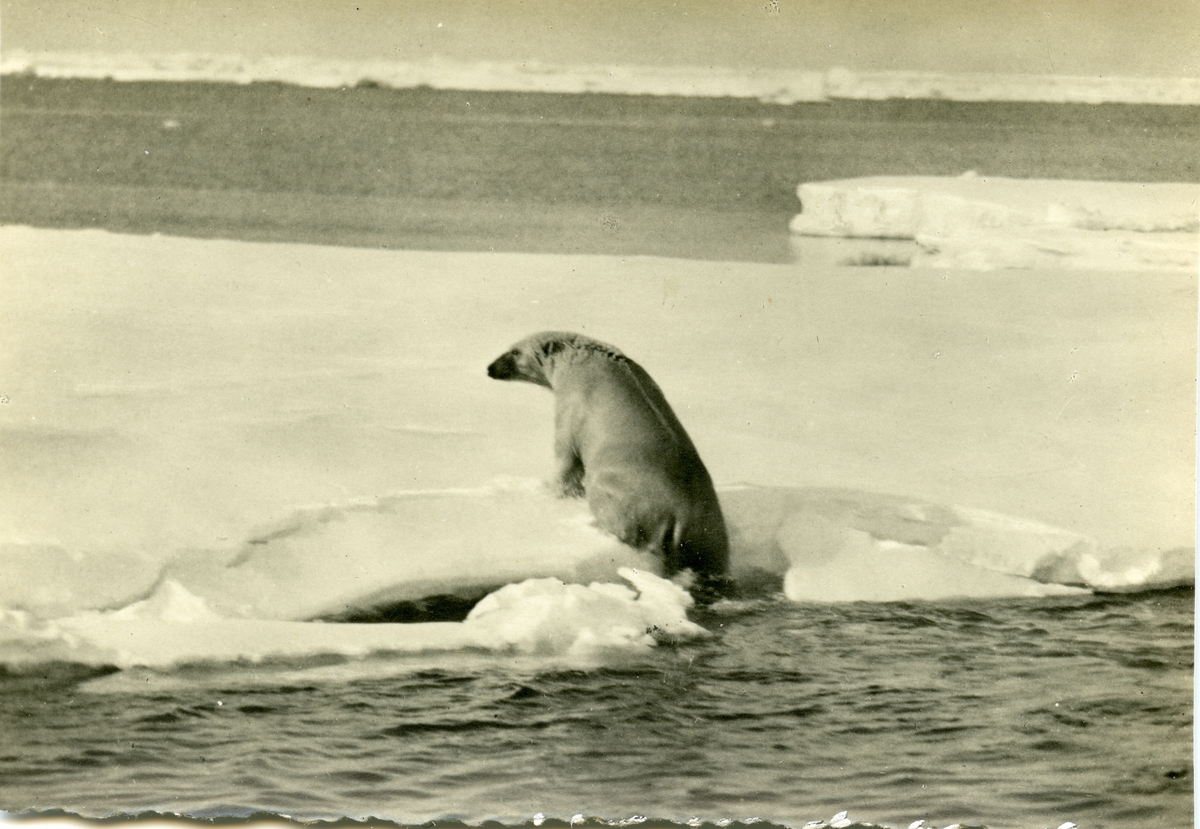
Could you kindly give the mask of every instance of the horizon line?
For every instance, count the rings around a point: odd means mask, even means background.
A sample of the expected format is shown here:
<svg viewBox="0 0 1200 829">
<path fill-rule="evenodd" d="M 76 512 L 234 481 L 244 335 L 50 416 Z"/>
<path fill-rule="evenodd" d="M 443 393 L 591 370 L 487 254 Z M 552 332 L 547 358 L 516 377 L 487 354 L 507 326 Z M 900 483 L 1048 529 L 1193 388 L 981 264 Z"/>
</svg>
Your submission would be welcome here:
<svg viewBox="0 0 1200 829">
<path fill-rule="evenodd" d="M 310 88 L 345 88 L 369 84 L 401 90 L 422 87 L 445 90 L 531 92 L 568 94 L 591 93 L 722 98 L 752 98 L 767 103 L 785 104 L 839 100 L 944 100 L 959 101 L 1200 105 L 1200 77 L 1076 76 L 1021 73 L 959 73 L 918 70 L 860 71 L 837 67 L 821 70 L 739 69 L 728 67 L 629 65 L 565 65 L 528 61 L 490 61 L 468 62 L 438 58 L 417 62 L 378 60 L 344 60 L 299 56 L 245 56 L 236 54 L 182 52 L 166 53 L 31 51 L 13 48 L 0 57 L 0 75 L 30 75 L 43 78 L 108 79 L 121 82 L 151 81 L 249 83 L 276 82 Z"/>
</svg>

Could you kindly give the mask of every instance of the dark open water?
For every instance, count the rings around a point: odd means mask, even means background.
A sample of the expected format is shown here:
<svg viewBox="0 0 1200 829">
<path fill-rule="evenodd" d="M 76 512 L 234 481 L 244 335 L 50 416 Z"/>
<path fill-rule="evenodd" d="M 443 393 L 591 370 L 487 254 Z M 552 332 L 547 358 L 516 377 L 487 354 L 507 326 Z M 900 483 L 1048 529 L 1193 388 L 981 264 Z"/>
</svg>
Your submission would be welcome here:
<svg viewBox="0 0 1200 829">
<path fill-rule="evenodd" d="M 524 820 L 539 812 L 554 817 L 762 818 L 797 825 L 849 809 L 851 819 L 905 826 L 917 819 L 993 826 L 1180 827 L 1192 825 L 1192 702 L 1193 590 L 1128 596 L 972 602 L 817 605 L 765 600 L 710 610 L 700 620 L 718 635 L 708 641 L 659 648 L 634 663 L 578 672 L 464 656 L 435 664 L 387 660 L 187 668 L 163 674 L 135 670 L 89 680 L 46 672 L 5 679 L 0 717 L 3 807 L 64 807 L 90 816 L 137 809 L 200 814 L 279 812 L 301 818 L 371 816 L 413 823 L 435 818 Z"/>
<path fill-rule="evenodd" d="M 880 175 L 960 175 L 970 169 L 985 176 L 1185 183 L 1200 177 L 1194 138 L 1200 128 L 1200 107 L 889 100 L 780 105 L 742 99 L 701 99 L 603 94 L 572 95 L 373 88 L 313 89 L 276 84 L 136 83 L 6 76 L 0 148 L 0 220 L 44 227 L 100 227 L 123 232 L 414 249 L 663 255 L 690 259 L 789 262 L 787 222 L 800 210 L 795 188 L 802 182 Z"/>
</svg>

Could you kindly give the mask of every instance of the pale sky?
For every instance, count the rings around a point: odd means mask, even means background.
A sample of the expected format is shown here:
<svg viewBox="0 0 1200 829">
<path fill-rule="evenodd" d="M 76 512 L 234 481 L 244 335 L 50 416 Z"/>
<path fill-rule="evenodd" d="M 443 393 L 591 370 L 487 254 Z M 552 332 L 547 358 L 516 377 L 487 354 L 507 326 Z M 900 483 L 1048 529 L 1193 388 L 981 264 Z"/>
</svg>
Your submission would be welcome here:
<svg viewBox="0 0 1200 829">
<path fill-rule="evenodd" d="M 1094 75 L 1200 76 L 1200 0 L 795 0 L 345 0 L 1 0 L 0 49 L 121 52 L 203 52 L 410 61 L 430 59 L 528 61 L 556 64 L 661 64 L 799 69 L 909 70 Z"/>
</svg>

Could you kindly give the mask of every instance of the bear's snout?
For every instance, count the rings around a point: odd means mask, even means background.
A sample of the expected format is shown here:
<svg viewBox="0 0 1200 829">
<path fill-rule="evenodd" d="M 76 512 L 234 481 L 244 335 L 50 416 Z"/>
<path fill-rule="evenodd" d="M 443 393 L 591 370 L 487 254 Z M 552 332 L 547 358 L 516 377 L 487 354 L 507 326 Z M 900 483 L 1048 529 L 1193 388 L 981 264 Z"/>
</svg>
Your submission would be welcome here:
<svg viewBox="0 0 1200 829">
<path fill-rule="evenodd" d="M 511 354 L 505 354 L 498 358 L 489 365 L 487 369 L 487 373 L 490 378 L 501 380 L 505 380 L 512 379 L 516 374 L 516 363 Z"/>
</svg>

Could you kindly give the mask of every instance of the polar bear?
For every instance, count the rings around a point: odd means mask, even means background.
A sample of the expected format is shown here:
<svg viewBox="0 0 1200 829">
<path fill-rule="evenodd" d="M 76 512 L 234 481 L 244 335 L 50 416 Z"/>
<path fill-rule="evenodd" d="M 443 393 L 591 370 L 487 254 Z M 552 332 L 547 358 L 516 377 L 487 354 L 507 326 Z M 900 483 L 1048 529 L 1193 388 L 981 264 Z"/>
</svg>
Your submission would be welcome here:
<svg viewBox="0 0 1200 829">
<path fill-rule="evenodd" d="M 488 366 L 488 377 L 500 380 L 524 381 L 548 387 L 555 395 L 555 448 L 558 487 L 565 496 L 585 496 L 598 525 L 632 547 L 661 554 L 668 577 L 690 569 L 701 581 L 693 587 L 698 593 L 727 592 L 728 540 L 722 512 L 709 475 L 694 446 L 655 382 L 640 366 L 614 347 L 578 334 L 563 332 L 543 332 L 523 339 Z"/>
</svg>

